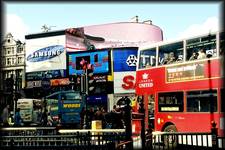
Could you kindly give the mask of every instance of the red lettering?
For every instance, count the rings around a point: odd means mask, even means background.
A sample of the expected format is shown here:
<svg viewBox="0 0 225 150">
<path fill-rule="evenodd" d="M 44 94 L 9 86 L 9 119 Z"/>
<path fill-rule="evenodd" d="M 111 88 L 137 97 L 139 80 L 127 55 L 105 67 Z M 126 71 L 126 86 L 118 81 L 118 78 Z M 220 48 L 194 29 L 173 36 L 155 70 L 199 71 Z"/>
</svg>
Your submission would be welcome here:
<svg viewBox="0 0 225 150">
<path fill-rule="evenodd" d="M 122 85 L 123 88 L 127 90 L 130 89 L 134 89 L 135 88 L 134 77 L 131 75 L 127 75 L 129 76 L 125 76 L 123 79 L 123 83 L 124 82 Z"/>
</svg>

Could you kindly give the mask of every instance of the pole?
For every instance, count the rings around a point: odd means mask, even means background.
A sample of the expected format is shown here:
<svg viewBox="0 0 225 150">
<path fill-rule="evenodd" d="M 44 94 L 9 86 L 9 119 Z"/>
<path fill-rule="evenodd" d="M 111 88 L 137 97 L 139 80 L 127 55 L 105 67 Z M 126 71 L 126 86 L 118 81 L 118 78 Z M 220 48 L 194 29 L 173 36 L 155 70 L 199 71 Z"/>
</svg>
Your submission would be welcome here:
<svg viewBox="0 0 225 150">
<path fill-rule="evenodd" d="M 84 81 L 85 86 L 85 90 L 84 94 L 85 102 L 86 106 L 85 104 L 86 108 L 87 111 L 87 102 L 88 88 L 88 81 L 87 68 L 83 71 L 85 71 L 84 76 L 85 74 L 84 78 L 85 76 L 85 83 Z"/>
<path fill-rule="evenodd" d="M 143 98 L 142 98 L 139 105 L 140 105 L 139 112 L 140 112 L 142 117 L 141 118 L 141 137 L 142 145 L 142 149 L 145 149 L 145 143 L 146 139 L 145 132 L 145 112 Z"/>
<path fill-rule="evenodd" d="M 132 150 L 133 148 L 132 131 L 132 127 L 131 120 L 132 119 L 131 114 L 131 109 L 132 109 L 130 105 L 130 101 L 131 102 L 129 98 L 125 97 L 125 102 L 126 104 L 124 108 L 124 119 L 125 125 L 126 129 L 125 127 L 126 136 L 126 140 L 128 141 L 132 141 L 129 145 L 126 146 L 128 146 L 127 149 Z"/>
<path fill-rule="evenodd" d="M 212 141 L 212 147 L 215 149 L 219 148 L 218 147 L 217 139 L 218 133 L 218 129 L 216 128 L 216 124 L 217 125 L 215 121 L 213 121 L 211 122 L 212 128 L 211 127 Z"/>
</svg>

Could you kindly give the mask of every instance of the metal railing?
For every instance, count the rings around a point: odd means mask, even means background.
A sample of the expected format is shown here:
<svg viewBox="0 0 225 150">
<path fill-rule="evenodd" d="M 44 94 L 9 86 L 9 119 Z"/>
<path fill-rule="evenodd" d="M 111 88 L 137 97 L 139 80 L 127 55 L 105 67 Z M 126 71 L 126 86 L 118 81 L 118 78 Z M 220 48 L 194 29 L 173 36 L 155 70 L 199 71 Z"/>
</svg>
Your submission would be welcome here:
<svg viewBox="0 0 225 150">
<path fill-rule="evenodd" d="M 177 132 L 173 133 L 169 132 L 152 132 L 152 134 L 150 134 L 146 135 L 146 145 L 145 143 L 146 148 L 157 150 L 158 149 L 163 149 L 167 150 L 172 149 L 216 149 L 225 149 L 225 137 L 216 137 L 216 142 L 218 143 L 213 143 L 213 137 L 211 132 L 199 133 L 181 133 Z"/>
<path fill-rule="evenodd" d="M 37 128 L 28 128 L 24 129 L 20 128 L 5 128 L 0 130 L 1 132 L 1 140 L 0 138 L 1 149 L 57 149 L 61 148 L 66 149 L 116 149 L 119 144 L 126 139 L 125 130 L 123 129 L 116 129 L 110 130 L 112 129 L 90 130 L 85 130 L 61 129 L 57 130 L 52 128 L 41 128 L 43 129 Z"/>
</svg>

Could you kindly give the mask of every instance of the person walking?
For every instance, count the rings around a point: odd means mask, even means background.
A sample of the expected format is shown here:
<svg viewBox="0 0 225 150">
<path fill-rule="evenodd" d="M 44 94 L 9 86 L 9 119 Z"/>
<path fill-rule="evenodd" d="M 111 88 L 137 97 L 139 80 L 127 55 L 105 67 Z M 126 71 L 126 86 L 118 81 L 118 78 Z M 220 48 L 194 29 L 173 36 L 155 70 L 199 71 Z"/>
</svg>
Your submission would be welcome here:
<svg viewBox="0 0 225 150">
<path fill-rule="evenodd" d="M 47 126 L 52 126 L 53 124 L 53 120 L 50 114 L 51 113 L 48 113 L 47 120 Z"/>
<path fill-rule="evenodd" d="M 80 129 L 85 129 L 85 123 L 86 115 L 86 111 L 85 107 L 83 107 L 80 113 Z"/>
<path fill-rule="evenodd" d="M 44 109 L 44 112 L 42 114 L 41 125 L 43 126 L 47 126 L 48 120 L 48 118 L 47 109 Z"/>
<path fill-rule="evenodd" d="M 8 122 L 9 126 L 14 126 L 14 121 L 13 112 L 10 112 L 9 119 L 8 117 Z"/>
<path fill-rule="evenodd" d="M 3 126 L 9 126 L 8 122 L 9 116 L 9 105 L 5 105 L 7 106 L 3 109 L 2 116 Z"/>
<path fill-rule="evenodd" d="M 15 115 L 15 121 L 14 125 L 17 126 L 22 126 L 22 119 L 20 113 L 20 108 L 17 108 Z"/>
<path fill-rule="evenodd" d="M 92 120 L 94 120 L 94 109 L 92 106 L 89 110 L 88 112 L 87 110 L 86 119 L 86 129 L 91 129 Z"/>
</svg>

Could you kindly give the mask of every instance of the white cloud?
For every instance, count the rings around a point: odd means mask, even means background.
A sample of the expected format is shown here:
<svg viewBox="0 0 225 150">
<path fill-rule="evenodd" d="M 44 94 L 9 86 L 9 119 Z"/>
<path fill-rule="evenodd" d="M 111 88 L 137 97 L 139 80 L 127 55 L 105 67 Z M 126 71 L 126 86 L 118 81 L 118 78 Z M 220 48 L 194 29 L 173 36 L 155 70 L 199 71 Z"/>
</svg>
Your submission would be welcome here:
<svg viewBox="0 0 225 150">
<path fill-rule="evenodd" d="M 6 14 L 5 19 L 5 24 L 4 35 L 10 32 L 11 34 L 12 32 L 13 37 L 17 40 L 25 41 L 25 36 L 28 32 L 29 28 L 24 22 L 22 18 L 14 14 Z"/>
<path fill-rule="evenodd" d="M 189 27 L 185 30 L 179 34 L 178 33 L 178 38 L 185 38 L 194 36 L 198 35 L 205 34 L 212 32 L 219 31 L 220 27 L 219 26 L 219 19 L 216 17 L 211 17 L 206 20 L 206 21 L 201 24 L 194 24 Z"/>
</svg>

